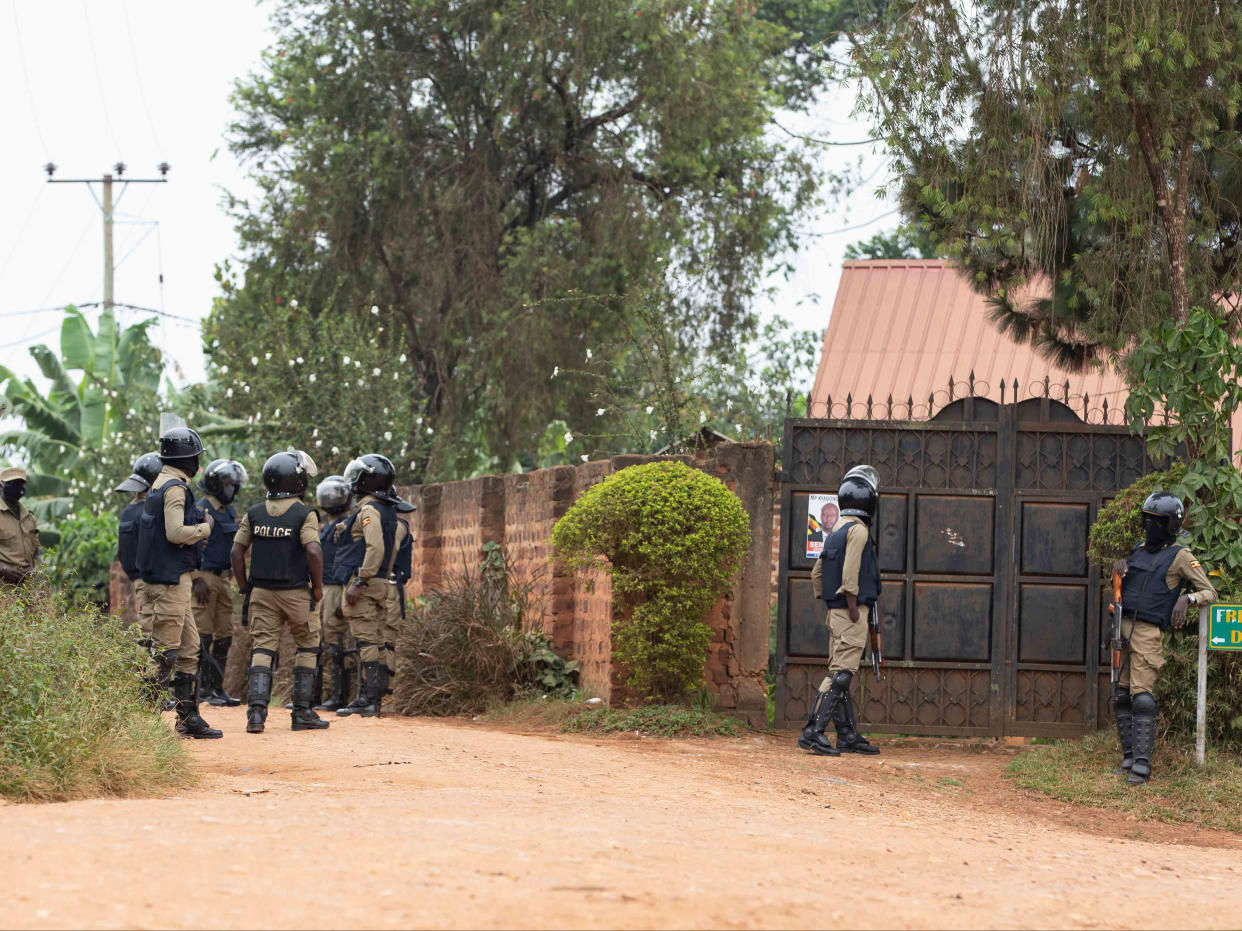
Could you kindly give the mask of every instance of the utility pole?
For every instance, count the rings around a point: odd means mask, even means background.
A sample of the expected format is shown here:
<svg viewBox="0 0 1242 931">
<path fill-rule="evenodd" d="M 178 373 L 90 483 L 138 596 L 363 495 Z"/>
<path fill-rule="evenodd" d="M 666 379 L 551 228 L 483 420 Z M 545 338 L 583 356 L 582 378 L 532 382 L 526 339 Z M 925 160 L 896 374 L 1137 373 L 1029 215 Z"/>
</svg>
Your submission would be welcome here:
<svg viewBox="0 0 1242 931">
<path fill-rule="evenodd" d="M 114 270 L 113 221 L 114 211 L 129 184 L 167 183 L 167 174 L 170 169 L 168 162 L 162 162 L 156 167 L 160 174 L 159 178 L 136 179 L 123 177 L 127 167 L 124 163 L 118 162 L 112 167 L 115 174 L 105 173 L 100 179 L 58 179 L 54 177 L 57 166 L 49 161 L 44 167 L 49 183 L 85 183 L 100 207 L 103 217 L 103 254 L 104 258 L 103 281 L 103 305 L 105 312 L 111 311 L 114 305 Z M 121 191 L 114 200 L 113 191 L 114 180 L 122 183 Z M 100 184 L 102 189 L 102 199 L 95 196 L 93 184 Z"/>
</svg>

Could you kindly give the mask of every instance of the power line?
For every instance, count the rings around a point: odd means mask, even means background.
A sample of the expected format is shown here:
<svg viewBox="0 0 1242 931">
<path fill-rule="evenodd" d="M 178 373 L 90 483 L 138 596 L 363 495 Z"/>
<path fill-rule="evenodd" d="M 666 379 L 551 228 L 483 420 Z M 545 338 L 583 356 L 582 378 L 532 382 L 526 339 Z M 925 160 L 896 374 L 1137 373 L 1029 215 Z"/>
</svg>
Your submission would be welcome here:
<svg viewBox="0 0 1242 931">
<path fill-rule="evenodd" d="M 100 307 L 105 306 L 103 301 L 88 301 L 86 302 L 71 302 L 67 304 L 11 311 L 0 312 L 0 317 L 11 317 L 36 315 L 46 313 L 63 311 L 71 306 L 77 309 Z M 186 324 L 197 326 L 201 321 L 196 319 L 172 313 L 160 309 L 120 302 L 113 302 L 113 306 L 140 312 L 152 314 Z"/>
<path fill-rule="evenodd" d="M 22 338 L 12 342 L 0 344 L 0 349 L 4 349 L 11 348 L 25 344 L 32 343 L 36 340 L 41 339 L 58 331 L 61 327 L 58 325 L 35 335 Z"/>
<path fill-rule="evenodd" d="M 103 115 L 114 145 L 117 156 L 121 155 L 121 148 L 110 115 L 105 94 L 97 55 L 86 0 L 82 0 L 82 5 L 85 25 L 91 57 L 96 77 L 96 84 L 100 97 Z"/>
<path fill-rule="evenodd" d="M 163 153 L 164 149 L 156 128 L 156 122 L 153 118 L 145 92 L 145 85 L 139 63 L 139 57 L 136 51 L 128 8 L 128 0 L 122 0 L 123 19 L 126 29 L 130 51 L 139 90 L 139 95 L 148 123 L 153 138 L 159 151 Z"/>
<path fill-rule="evenodd" d="M 832 236 L 865 228 L 894 215 L 900 212 L 900 208 L 894 208 L 867 221 L 833 230 L 819 232 L 807 231 L 802 234 L 805 235 L 818 238 Z"/>
<path fill-rule="evenodd" d="M 14 239 L 13 244 L 0 267 L 0 276 L 3 276 L 18 247 L 29 224 L 34 215 L 44 189 L 41 186 L 37 195 L 31 206 L 30 210 L 18 231 Z"/>
<path fill-rule="evenodd" d="M 26 91 L 36 134 L 44 150 L 45 155 L 51 151 L 43 134 L 34 100 L 28 71 L 17 8 L 16 0 L 12 0 L 12 11 L 19 54 Z"/>
</svg>

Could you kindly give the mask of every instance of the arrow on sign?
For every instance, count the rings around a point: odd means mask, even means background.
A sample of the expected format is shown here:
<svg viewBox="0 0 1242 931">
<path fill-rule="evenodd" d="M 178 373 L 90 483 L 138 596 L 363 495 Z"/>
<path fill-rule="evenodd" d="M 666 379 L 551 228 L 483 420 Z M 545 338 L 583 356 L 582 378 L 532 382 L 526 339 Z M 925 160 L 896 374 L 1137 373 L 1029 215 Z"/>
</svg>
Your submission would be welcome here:
<svg viewBox="0 0 1242 931">
<path fill-rule="evenodd" d="M 1214 637 L 1210 639 L 1212 643 L 1222 643 L 1222 644 L 1226 642 L 1225 638 L 1219 637 Z"/>
</svg>

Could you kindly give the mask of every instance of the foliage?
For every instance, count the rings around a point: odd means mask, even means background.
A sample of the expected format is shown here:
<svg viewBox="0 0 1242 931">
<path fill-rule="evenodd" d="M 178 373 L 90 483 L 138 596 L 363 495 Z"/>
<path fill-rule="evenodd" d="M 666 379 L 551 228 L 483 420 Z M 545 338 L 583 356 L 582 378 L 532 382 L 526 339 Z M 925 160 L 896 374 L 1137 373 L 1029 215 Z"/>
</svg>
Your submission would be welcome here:
<svg viewBox="0 0 1242 931">
<path fill-rule="evenodd" d="M 1124 778 L 1114 772 L 1121 755 L 1115 734 L 1102 732 L 1077 740 L 1065 740 L 1027 750 L 1014 758 L 1006 772 L 1019 788 L 1037 791 L 1072 804 L 1122 812 L 1140 821 L 1187 823 L 1200 827 L 1242 832 L 1242 809 L 1237 804 L 1237 786 L 1242 783 L 1242 759 L 1212 751 L 1205 766 L 1195 764 L 1190 746 L 1161 743 L 1157 750 L 1153 780 L 1148 786 L 1138 789 L 1127 786 Z"/>
<path fill-rule="evenodd" d="M 94 513 L 67 518 L 59 524 L 60 542 L 47 555 L 46 572 L 49 579 L 73 604 L 79 606 L 90 603 L 107 612 L 110 595 L 110 567 L 117 554 L 117 521 L 113 515 Z"/>
<path fill-rule="evenodd" d="M 600 708 L 579 711 L 565 719 L 561 729 L 570 733 L 636 733 L 641 736 L 669 738 L 690 737 L 742 737 L 747 730 L 743 722 L 706 710 L 678 705 L 647 705 L 642 707 L 620 709 Z"/>
<path fill-rule="evenodd" d="M 736 496 L 719 480 L 677 461 L 661 461 L 624 468 L 586 491 L 554 527 L 552 542 L 560 558 L 570 567 L 588 569 L 605 562 L 623 618 L 614 622 L 614 655 L 622 667 L 625 682 L 645 699 L 667 701 L 681 697 L 701 684 L 710 629 L 701 618 L 729 588 L 750 541 L 748 518 Z"/>
<path fill-rule="evenodd" d="M 1148 496 L 1156 491 L 1170 491 L 1179 485 L 1186 472 L 1186 464 L 1178 461 L 1164 471 L 1153 472 L 1141 477 L 1128 487 L 1118 492 L 1115 497 L 1100 509 L 1090 531 L 1088 542 L 1088 556 L 1092 564 L 1109 570 L 1116 560 L 1126 558 L 1144 538 L 1141 520 L 1141 506 Z M 1187 527 L 1197 515 L 1188 514 Z"/>
<path fill-rule="evenodd" d="M 720 350 L 753 321 L 750 301 L 765 271 L 790 256 L 798 215 L 814 206 L 819 170 L 793 144 L 776 141 L 767 129 L 777 106 L 804 106 L 814 82 L 814 50 L 793 30 L 727 0 L 680 0 L 525 3 L 518 0 L 435 0 L 394 6 L 282 0 L 273 12 L 277 44 L 233 95 L 241 116 L 232 131 L 233 150 L 252 165 L 260 194 L 253 202 L 233 201 L 245 261 L 239 272 L 221 271 L 227 286 L 205 330 L 213 371 L 234 395 L 222 403 L 227 414 L 244 418 L 261 397 L 265 422 L 284 421 L 305 435 L 318 426 L 324 449 L 356 450 L 377 442 L 376 411 L 387 403 L 403 482 L 469 474 L 491 458 L 505 467 L 534 449 L 549 422 L 585 423 L 595 414 L 590 398 L 567 393 L 547 375 L 595 353 L 602 360 L 627 352 L 625 304 L 548 304 L 545 299 L 570 292 L 624 294 L 681 278 L 695 284 L 668 305 L 667 323 Z M 823 2 L 782 4 L 810 22 Z M 322 390 L 289 390 L 304 389 L 313 372 Z"/>
<path fill-rule="evenodd" d="M 847 245 L 843 256 L 845 260 L 882 259 L 932 259 L 945 257 L 945 253 L 920 224 L 903 223 L 897 229 L 873 235 L 869 240 L 861 241 Z"/>
<path fill-rule="evenodd" d="M 188 786 L 194 781 L 189 758 L 175 734 L 151 709 L 136 669 L 138 631 L 88 605 L 69 606 L 42 583 L 0 587 L 0 795 L 17 800 L 53 801 L 101 796 L 141 796 Z"/>
<path fill-rule="evenodd" d="M 542 611 L 535 580 L 523 581 L 508 567 L 502 549 L 490 543 L 480 568 L 449 577 L 441 588 L 418 600 L 398 640 L 399 675 L 393 705 L 400 713 L 442 716 L 479 713 L 530 691 L 561 696 L 573 693 L 578 664 L 556 658 L 542 634 L 533 631 Z"/>
<path fill-rule="evenodd" d="M 1048 0 L 997 0 L 968 4 L 944 0 L 894 0 L 851 30 L 855 73 L 866 81 L 865 104 L 892 154 L 904 208 L 961 262 L 977 288 L 994 299 L 995 321 L 1017 341 L 1029 341 L 1063 366 L 1087 366 L 1168 317 L 1184 325 L 1191 307 L 1224 303 L 1232 330 L 1237 330 L 1239 260 L 1242 256 L 1242 173 L 1238 169 L 1242 64 L 1242 5 L 1170 0 L 1105 0 L 1069 4 Z"/>
</svg>

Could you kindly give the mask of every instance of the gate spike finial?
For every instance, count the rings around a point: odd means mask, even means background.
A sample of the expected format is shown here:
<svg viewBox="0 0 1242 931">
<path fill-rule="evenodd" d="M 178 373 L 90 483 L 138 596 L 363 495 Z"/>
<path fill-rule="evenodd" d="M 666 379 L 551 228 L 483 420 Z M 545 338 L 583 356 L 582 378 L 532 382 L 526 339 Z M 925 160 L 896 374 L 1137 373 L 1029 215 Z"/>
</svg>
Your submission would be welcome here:
<svg viewBox="0 0 1242 931">
<path fill-rule="evenodd" d="M 887 397 L 887 410 L 886 419 L 891 420 L 893 419 L 893 399 L 891 393 Z"/>
<path fill-rule="evenodd" d="M 907 414 L 907 420 L 913 420 L 913 401 L 912 394 L 908 395 Z"/>
<path fill-rule="evenodd" d="M 846 415 L 846 419 L 852 419 L 852 392 L 847 392 L 846 404 L 847 406 Z"/>
<path fill-rule="evenodd" d="M 1003 407 L 1005 403 L 1006 383 L 1002 377 L 1000 384 L 1000 402 Z"/>
<path fill-rule="evenodd" d="M 866 402 L 866 419 L 870 420 L 873 419 L 873 402 L 872 395 L 868 394 Z"/>
<path fill-rule="evenodd" d="M 950 375 L 948 381 L 948 392 L 949 402 L 951 403 L 955 400 L 954 380 L 952 375 Z"/>
<path fill-rule="evenodd" d="M 1083 401 L 1083 418 L 1084 422 L 1089 422 L 1090 405 L 1089 392 L 1084 392 Z"/>
<path fill-rule="evenodd" d="M 1103 423 L 1107 424 L 1109 421 L 1109 409 L 1108 400 L 1105 396 L 1102 407 L 1103 417 Z"/>
<path fill-rule="evenodd" d="M 975 396 L 975 384 L 976 380 L 973 368 L 970 370 L 968 383 L 970 396 Z"/>
<path fill-rule="evenodd" d="M 1044 384 L 1044 388 L 1045 392 L 1044 397 L 1046 398 L 1050 398 L 1050 377 L 1047 375 L 1045 375 Z"/>
<path fill-rule="evenodd" d="M 931 419 L 934 411 L 934 392 L 929 393 L 928 402 L 928 419 Z"/>
<path fill-rule="evenodd" d="M 1071 388 L 1069 379 L 1067 377 L 1064 387 L 1064 403 L 1068 406 L 1069 402 L 1070 392 L 1070 388 Z"/>
<path fill-rule="evenodd" d="M 1018 380 L 1014 377 L 1013 384 L 1012 402 L 1017 403 L 1019 399 L 1019 385 Z"/>
</svg>

